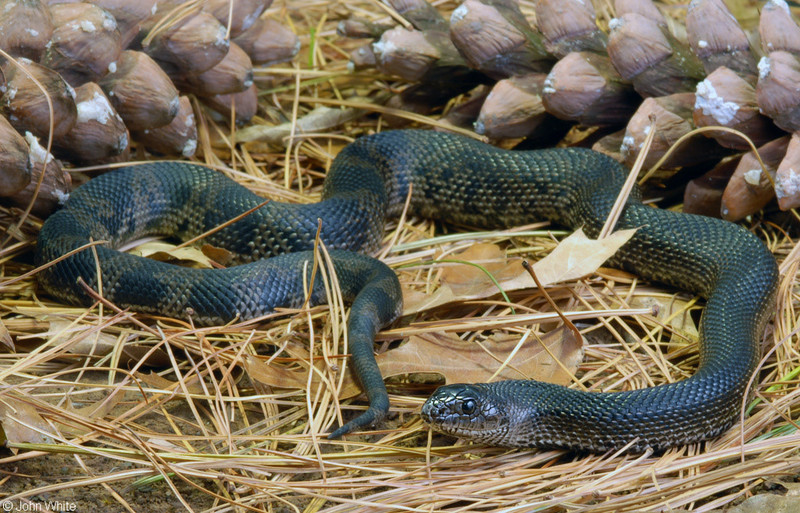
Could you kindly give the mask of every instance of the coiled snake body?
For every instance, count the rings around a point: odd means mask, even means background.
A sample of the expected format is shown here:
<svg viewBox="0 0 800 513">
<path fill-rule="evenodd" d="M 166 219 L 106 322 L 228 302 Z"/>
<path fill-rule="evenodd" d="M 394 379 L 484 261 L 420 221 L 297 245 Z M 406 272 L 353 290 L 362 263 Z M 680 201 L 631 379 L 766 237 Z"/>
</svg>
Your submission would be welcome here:
<svg viewBox="0 0 800 513">
<path fill-rule="evenodd" d="M 109 245 L 78 252 L 39 273 L 40 284 L 52 295 L 67 302 L 88 304 L 92 301 L 78 284 L 79 277 L 96 289 L 98 262 L 105 297 L 124 307 L 212 324 L 263 315 L 278 307 L 299 307 L 305 299 L 303 273 L 310 273 L 317 219 L 322 219 L 322 237 L 330 252 L 345 299 L 352 302 L 348 331 L 353 364 L 369 399 L 370 409 L 331 434 L 338 436 L 381 419 L 388 409 L 388 397 L 372 352 L 375 332 L 395 319 L 401 310 L 401 293 L 396 275 L 381 262 L 357 253 L 373 251 L 381 240 L 385 219 L 398 213 L 412 184 L 411 212 L 471 226 L 502 227 L 545 219 L 597 235 L 624 180 L 625 170 L 609 157 L 587 150 L 569 148 L 512 153 L 459 136 L 407 129 L 363 137 L 339 152 L 326 178 L 321 202 L 308 205 L 270 203 L 205 240 L 236 253 L 240 265 L 220 270 L 185 269 L 119 252 L 111 248 L 148 234 L 168 234 L 192 238 L 259 204 L 263 200 L 219 173 L 188 163 L 160 162 L 108 172 L 74 191 L 64 208 L 49 218 L 40 232 L 37 264 L 47 263 L 93 240 L 107 240 Z M 645 389 L 613 393 L 591 393 L 529 380 L 440 387 L 423 407 L 422 417 L 440 431 L 497 445 L 555 447 L 599 451 L 622 447 L 659 449 L 714 437 L 729 427 L 742 404 L 743 394 L 759 358 L 759 343 L 776 289 L 777 269 L 773 256 L 755 236 L 730 222 L 645 207 L 634 192 L 617 226 L 639 229 L 613 259 L 613 265 L 706 297 L 698 371 L 687 380 Z M 311 303 L 326 301 L 321 280 L 314 280 Z"/>
</svg>

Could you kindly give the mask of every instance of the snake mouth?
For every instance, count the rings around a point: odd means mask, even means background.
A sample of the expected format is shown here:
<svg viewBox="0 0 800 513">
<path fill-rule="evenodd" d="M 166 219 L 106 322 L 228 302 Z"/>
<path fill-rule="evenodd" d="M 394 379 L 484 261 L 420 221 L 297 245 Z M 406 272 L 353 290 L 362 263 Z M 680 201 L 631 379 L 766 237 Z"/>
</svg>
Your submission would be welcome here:
<svg viewBox="0 0 800 513">
<path fill-rule="evenodd" d="M 433 420 L 432 412 L 433 406 L 427 402 L 423 404 L 420 414 L 423 421 L 427 424 L 432 424 Z"/>
<path fill-rule="evenodd" d="M 439 401 L 432 401 L 430 397 L 423 406 L 420 413 L 423 421 L 439 431 L 444 430 L 451 431 L 448 428 L 460 422 L 460 416 L 453 412 L 452 408 L 448 403 Z"/>
<path fill-rule="evenodd" d="M 445 419 L 449 416 L 450 410 L 445 403 L 435 400 L 435 395 L 432 395 L 423 405 L 420 412 L 421 417 L 424 422 L 434 428 L 438 428 L 442 424 L 446 423 Z"/>
<path fill-rule="evenodd" d="M 488 436 L 494 436 L 498 431 L 502 431 L 502 422 L 495 404 L 475 385 L 456 384 L 441 387 L 434 392 L 425 403 L 421 410 L 421 418 L 435 430 L 447 434 L 478 439 Z"/>
</svg>

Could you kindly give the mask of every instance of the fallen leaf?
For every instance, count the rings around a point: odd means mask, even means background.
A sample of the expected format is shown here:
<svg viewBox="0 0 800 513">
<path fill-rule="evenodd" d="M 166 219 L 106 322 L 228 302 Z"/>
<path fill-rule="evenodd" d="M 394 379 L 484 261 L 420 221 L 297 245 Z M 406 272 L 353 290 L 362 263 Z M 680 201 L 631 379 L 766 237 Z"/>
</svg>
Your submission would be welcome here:
<svg viewBox="0 0 800 513">
<path fill-rule="evenodd" d="M 433 373 L 442 375 L 447 383 L 462 382 L 485 382 L 495 376 L 494 380 L 521 379 L 532 379 L 561 384 L 567 384 L 583 357 L 583 340 L 575 338 L 572 331 L 563 327 L 537 337 L 531 333 L 518 349 L 509 363 L 500 373 L 493 376 L 515 349 L 520 340 L 518 335 L 501 334 L 490 337 L 480 343 L 465 341 L 451 333 L 432 333 L 410 337 L 408 342 L 393 350 L 378 355 L 376 359 L 384 377 L 416 373 Z M 551 353 L 563 364 L 564 368 L 551 357 Z"/>
<path fill-rule="evenodd" d="M 213 268 L 211 261 L 200 249 L 192 246 L 178 247 L 174 245 L 160 241 L 150 241 L 137 246 L 129 252 L 132 254 L 165 262 L 189 264 L 194 267 L 205 268 Z"/>
<path fill-rule="evenodd" d="M 168 440 L 163 439 L 154 437 L 145 438 L 147 442 L 151 447 L 156 447 L 164 451 L 174 453 L 187 453 L 186 447 L 176 444 Z"/>
<path fill-rule="evenodd" d="M 510 362 L 495 376 L 505 360 L 512 354 L 520 340 L 519 336 L 499 335 L 488 338 L 479 344 L 465 341 L 451 333 L 431 333 L 412 337 L 398 348 L 377 355 L 376 360 L 384 378 L 400 375 L 423 373 L 442 375 L 447 383 L 462 382 L 486 382 L 494 376 L 494 380 L 517 379 L 533 379 L 561 384 L 567 384 L 583 358 L 583 339 L 575 339 L 572 330 L 560 328 L 538 337 L 530 335 L 517 350 Z M 290 369 L 283 365 L 266 363 L 260 358 L 247 355 L 244 359 L 244 367 L 252 379 L 276 388 L 293 389 L 306 389 L 308 382 L 308 369 Z M 351 373 L 345 377 L 339 397 L 344 398 L 356 396 L 362 391 Z M 320 383 L 314 374 L 311 385 L 312 393 Z M 549 355 L 552 353 L 564 366 L 560 365 Z M 323 361 L 316 363 L 321 370 Z"/>
<path fill-rule="evenodd" d="M 58 334 L 65 335 L 71 338 L 77 338 L 78 340 L 68 348 L 67 352 L 73 354 L 100 356 L 104 356 L 110 353 L 117 346 L 117 337 L 98 330 L 95 326 L 87 325 L 77 325 L 68 320 L 53 319 L 45 336 L 52 336 Z"/>
<path fill-rule="evenodd" d="M 699 337 L 699 330 L 691 314 L 692 302 L 672 297 L 648 296 L 636 296 L 629 301 L 630 308 L 647 308 L 652 309 L 657 320 L 673 329 L 670 335 L 670 345 L 684 345 L 689 341 L 696 341 Z"/>
<path fill-rule="evenodd" d="M 11 353 L 15 352 L 14 341 L 3 320 L 0 318 L 0 344 L 4 345 Z"/>
<path fill-rule="evenodd" d="M 166 390 L 170 391 L 183 392 L 183 388 L 179 382 L 167 379 L 153 372 L 145 373 L 137 372 L 133 375 L 148 386 L 160 390 Z M 188 379 L 184 381 L 185 387 L 188 393 L 201 395 L 207 392 L 199 383 L 197 376 L 193 375 Z"/>
<path fill-rule="evenodd" d="M 146 342 L 142 343 L 136 342 L 126 342 L 122 349 L 122 354 L 125 358 L 120 358 L 120 365 L 131 363 L 132 364 L 141 363 L 146 366 L 155 367 L 165 367 L 171 365 L 172 362 L 167 351 L 159 347 L 153 351 L 153 342 Z"/>
<path fill-rule="evenodd" d="M 85 419 L 94 419 L 103 418 L 107 415 L 125 399 L 125 393 L 113 393 L 110 397 L 107 395 L 93 402 L 86 401 L 82 401 L 78 404 L 86 404 L 83 406 L 77 406 L 68 395 L 65 402 L 62 406 L 65 410 L 69 411 Z M 85 434 L 88 430 L 81 426 L 69 425 L 71 426 L 65 426 L 64 430 L 74 436 Z M 137 394 L 135 401 L 142 397 Z"/>
<path fill-rule="evenodd" d="M 564 238 L 552 252 L 532 266 L 543 286 L 564 281 L 580 278 L 594 272 L 624 244 L 632 237 L 636 229 L 621 230 L 614 232 L 605 238 L 597 240 L 588 238 L 581 228 Z"/>
<path fill-rule="evenodd" d="M 52 438 L 41 433 L 39 431 L 49 432 L 51 429 L 47 422 L 40 416 L 34 407 L 26 402 L 4 394 L 0 399 L 0 447 L 8 442 L 17 443 L 53 443 Z"/>
<path fill-rule="evenodd" d="M 203 244 L 200 248 L 203 254 L 211 260 L 223 266 L 227 266 L 233 262 L 235 254 L 227 249 L 208 244 Z"/>
<path fill-rule="evenodd" d="M 283 364 L 275 363 L 268 364 L 263 359 L 253 355 L 243 355 L 244 368 L 250 377 L 261 383 L 278 388 L 291 389 L 305 389 L 308 382 L 308 363 L 310 356 L 308 348 L 300 344 L 290 342 L 282 346 L 283 350 L 301 366 L 301 369 L 289 368 Z M 324 360 L 318 359 L 314 363 L 318 370 L 323 371 Z M 316 373 L 311 384 L 315 386 L 319 383 Z M 358 395 L 357 390 L 350 395 Z"/>
<path fill-rule="evenodd" d="M 451 256 L 442 264 L 442 268 L 439 287 L 430 295 L 416 290 L 403 288 L 404 309 L 403 315 L 419 312 L 452 302 L 490 297 L 503 291 L 516 290 L 515 288 L 506 288 L 505 284 L 511 280 L 517 279 L 523 273 L 530 283 L 521 288 L 533 287 L 533 282 L 524 270 L 521 264 L 522 260 L 518 258 L 509 261 L 501 248 L 495 244 L 485 243 L 476 243 L 468 248 Z M 462 260 L 471 264 L 454 263 L 453 260 Z"/>
<path fill-rule="evenodd" d="M 275 363 L 268 364 L 265 360 L 253 355 L 246 354 L 242 356 L 243 368 L 250 378 L 269 386 L 286 389 L 305 389 L 308 381 L 307 370 L 302 370 L 290 369 L 284 365 Z M 312 381 L 312 386 L 318 386 L 319 380 L 315 377 Z M 320 369 L 322 364 L 318 364 Z"/>
<path fill-rule="evenodd" d="M 457 253 L 453 259 L 469 262 L 469 264 L 445 264 L 441 272 L 441 283 L 450 287 L 454 294 L 461 296 L 469 296 L 487 293 L 486 288 L 491 286 L 494 290 L 490 293 L 497 293 L 498 289 L 487 273 L 488 272 L 496 281 L 501 282 L 517 277 L 521 268 L 520 259 L 513 259 L 510 263 L 506 257 L 505 252 L 498 245 L 489 243 L 476 243 L 465 250 Z"/>
<path fill-rule="evenodd" d="M 412 289 L 405 287 L 402 288 L 403 296 L 403 316 L 409 315 L 431 309 L 438 306 L 470 298 L 460 297 L 454 293 L 450 287 L 446 285 L 440 285 L 433 293 L 427 294 L 418 290 Z M 488 295 L 496 295 L 499 291 L 496 287 L 494 292 Z"/>
<path fill-rule="evenodd" d="M 537 287 L 535 283 L 521 265 L 522 258 L 508 259 L 497 245 L 481 243 L 455 255 L 448 260 L 470 260 L 481 265 L 495 277 L 496 283 L 482 270 L 474 266 L 448 263 L 442 274 L 441 284 L 433 294 L 426 294 L 404 288 L 404 316 L 452 302 L 488 298 L 502 291 L 509 292 Z M 588 239 L 582 229 L 578 229 L 564 240 L 547 256 L 533 265 L 533 269 L 543 286 L 579 278 L 593 273 L 626 242 L 637 230 L 620 230 L 601 240 Z"/>
<path fill-rule="evenodd" d="M 274 126 L 269 126 L 253 124 L 236 132 L 236 142 L 245 142 L 260 141 L 283 146 L 287 143 L 285 139 L 294 133 L 315 132 L 325 131 L 362 116 L 367 112 L 361 109 L 349 108 L 342 109 L 334 107 L 319 106 L 294 122 L 289 122 Z"/>
</svg>

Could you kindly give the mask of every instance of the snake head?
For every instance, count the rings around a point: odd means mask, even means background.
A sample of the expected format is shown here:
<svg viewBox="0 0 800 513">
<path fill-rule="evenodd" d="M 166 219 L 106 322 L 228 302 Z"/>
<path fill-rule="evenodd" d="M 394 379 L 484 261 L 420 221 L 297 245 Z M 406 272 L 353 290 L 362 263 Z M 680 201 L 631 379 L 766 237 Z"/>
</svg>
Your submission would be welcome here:
<svg viewBox="0 0 800 513">
<path fill-rule="evenodd" d="M 508 431 L 509 425 L 508 417 L 505 413 L 505 400 L 483 384 L 454 384 L 439 387 L 424 404 L 421 411 L 421 416 L 434 430 L 447 434 L 488 443 L 503 439 Z"/>
</svg>

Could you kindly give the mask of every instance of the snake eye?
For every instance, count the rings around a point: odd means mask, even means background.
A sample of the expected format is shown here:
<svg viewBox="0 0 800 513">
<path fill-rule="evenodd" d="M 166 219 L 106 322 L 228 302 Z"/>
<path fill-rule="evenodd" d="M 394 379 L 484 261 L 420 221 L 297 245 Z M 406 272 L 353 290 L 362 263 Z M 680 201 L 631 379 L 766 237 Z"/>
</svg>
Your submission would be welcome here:
<svg viewBox="0 0 800 513">
<path fill-rule="evenodd" d="M 473 414 L 476 410 L 477 404 L 475 400 L 471 399 L 465 399 L 461 404 L 461 409 L 462 413 L 469 415 Z"/>
</svg>

